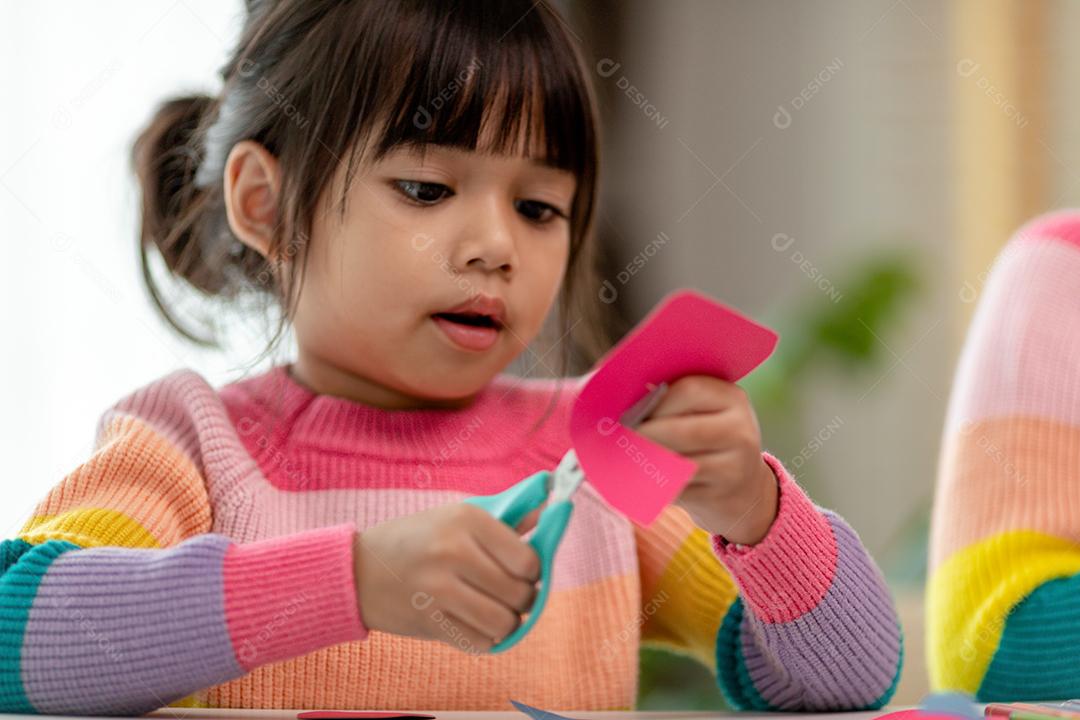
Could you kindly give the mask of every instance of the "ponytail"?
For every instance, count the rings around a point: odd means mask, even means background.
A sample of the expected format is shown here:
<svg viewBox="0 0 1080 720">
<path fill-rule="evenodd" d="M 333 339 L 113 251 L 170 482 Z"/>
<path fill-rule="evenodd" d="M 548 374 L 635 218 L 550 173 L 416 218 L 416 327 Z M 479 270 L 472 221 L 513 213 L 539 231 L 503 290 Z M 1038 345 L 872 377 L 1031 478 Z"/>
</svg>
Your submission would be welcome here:
<svg viewBox="0 0 1080 720">
<path fill-rule="evenodd" d="M 189 326 L 170 305 L 152 272 L 150 249 L 156 248 L 169 272 L 192 286 L 206 297 L 233 297 L 241 290 L 245 266 L 253 274 L 265 264 L 259 254 L 240 243 L 221 219 L 221 178 L 209 183 L 195 182 L 205 154 L 203 143 L 207 123 L 217 111 L 218 100 L 207 95 L 193 94 L 172 98 L 162 103 L 134 141 L 131 160 L 142 194 L 139 246 L 140 263 L 144 282 L 155 305 L 166 320 L 185 337 L 201 345 L 216 345 L 216 339 Z"/>
</svg>

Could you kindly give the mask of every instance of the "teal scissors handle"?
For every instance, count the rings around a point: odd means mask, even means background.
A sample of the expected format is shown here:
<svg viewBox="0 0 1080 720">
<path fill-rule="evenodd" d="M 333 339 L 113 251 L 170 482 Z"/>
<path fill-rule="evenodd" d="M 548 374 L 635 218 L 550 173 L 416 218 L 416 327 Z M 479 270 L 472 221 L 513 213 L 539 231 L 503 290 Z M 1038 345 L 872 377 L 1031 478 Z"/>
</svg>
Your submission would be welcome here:
<svg viewBox="0 0 1080 720">
<path fill-rule="evenodd" d="M 537 553 L 541 564 L 541 585 L 528 615 L 516 630 L 492 647 L 492 653 L 501 652 L 511 647 L 527 634 L 541 614 L 549 594 L 552 568 L 554 557 L 569 521 L 573 508 L 572 501 L 561 500 L 548 505 L 541 513 L 529 543 Z M 470 497 L 464 501 L 479 506 L 514 529 L 528 513 L 539 507 L 547 500 L 551 471 L 542 470 L 520 481 L 503 492 L 491 495 Z"/>
</svg>

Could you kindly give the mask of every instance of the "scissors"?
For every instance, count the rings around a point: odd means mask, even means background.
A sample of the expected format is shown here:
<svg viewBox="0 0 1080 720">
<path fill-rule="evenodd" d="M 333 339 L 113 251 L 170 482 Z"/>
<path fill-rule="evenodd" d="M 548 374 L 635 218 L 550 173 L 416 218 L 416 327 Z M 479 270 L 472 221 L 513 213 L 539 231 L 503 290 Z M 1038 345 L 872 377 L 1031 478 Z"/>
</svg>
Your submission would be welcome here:
<svg viewBox="0 0 1080 720">
<path fill-rule="evenodd" d="M 539 471 L 497 494 L 471 497 L 464 501 L 482 508 L 514 529 L 531 512 L 547 502 L 539 517 L 529 542 L 537 553 L 541 562 L 541 586 L 526 619 L 509 635 L 493 646 L 491 652 L 498 653 L 510 648 L 527 634 L 541 614 L 549 594 L 554 557 L 564 534 L 573 509 L 572 498 L 585 479 L 574 449 L 570 448 L 564 455 L 553 472 L 546 470 Z M 667 382 L 656 385 L 649 384 L 649 391 L 620 417 L 620 422 L 632 428 L 648 417 L 667 389 Z"/>
</svg>

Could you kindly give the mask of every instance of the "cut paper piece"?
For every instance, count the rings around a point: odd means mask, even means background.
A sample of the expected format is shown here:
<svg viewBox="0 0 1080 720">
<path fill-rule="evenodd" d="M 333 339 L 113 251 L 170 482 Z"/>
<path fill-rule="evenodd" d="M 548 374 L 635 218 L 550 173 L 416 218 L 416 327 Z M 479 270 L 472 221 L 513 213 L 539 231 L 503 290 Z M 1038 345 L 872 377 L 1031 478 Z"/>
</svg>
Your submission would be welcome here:
<svg viewBox="0 0 1080 720">
<path fill-rule="evenodd" d="M 733 383 L 741 379 L 770 356 L 778 341 L 778 334 L 702 293 L 684 288 L 667 295 L 632 331 L 602 357 L 586 379 L 571 411 L 570 436 L 581 467 L 590 483 L 610 505 L 640 525 L 648 526 L 679 494 L 696 472 L 698 464 L 638 434 L 617 421 L 654 386 L 693 374 L 711 375 Z"/>
<path fill-rule="evenodd" d="M 574 720 L 574 719 L 527 705 L 513 700 L 509 700 L 517 709 L 526 714 L 534 720 Z"/>
<path fill-rule="evenodd" d="M 296 716 L 301 720 L 340 720 L 353 719 L 414 720 L 437 720 L 434 715 L 394 711 L 353 711 L 331 710 L 300 711 Z"/>
</svg>

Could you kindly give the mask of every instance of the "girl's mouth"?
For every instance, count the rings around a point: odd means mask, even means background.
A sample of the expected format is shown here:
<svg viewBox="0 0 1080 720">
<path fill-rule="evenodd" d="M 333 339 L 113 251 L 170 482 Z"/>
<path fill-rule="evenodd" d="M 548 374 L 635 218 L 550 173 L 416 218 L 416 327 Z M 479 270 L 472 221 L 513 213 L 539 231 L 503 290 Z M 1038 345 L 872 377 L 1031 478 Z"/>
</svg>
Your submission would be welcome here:
<svg viewBox="0 0 1080 720">
<path fill-rule="evenodd" d="M 490 316 L 472 313 L 437 313 L 431 316 L 438 327 L 455 345 L 468 350 L 481 351 L 489 349 L 496 341 L 502 328 L 498 322 Z"/>
</svg>

